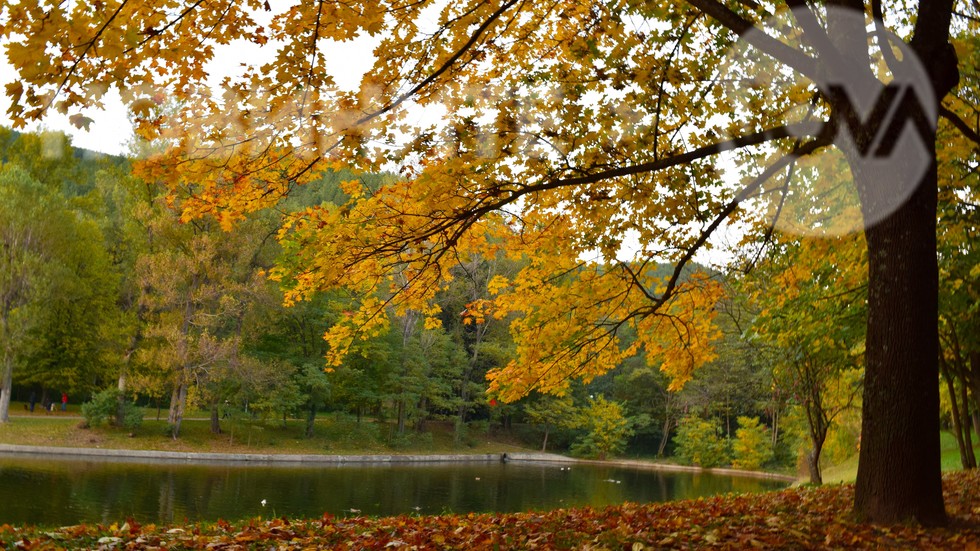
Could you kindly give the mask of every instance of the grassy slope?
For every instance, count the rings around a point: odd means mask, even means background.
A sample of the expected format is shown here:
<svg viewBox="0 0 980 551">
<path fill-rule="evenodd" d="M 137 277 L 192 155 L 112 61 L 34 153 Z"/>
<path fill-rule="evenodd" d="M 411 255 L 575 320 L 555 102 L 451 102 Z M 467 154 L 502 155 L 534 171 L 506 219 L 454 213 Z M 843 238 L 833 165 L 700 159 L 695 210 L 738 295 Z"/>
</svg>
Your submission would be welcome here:
<svg viewBox="0 0 980 551">
<path fill-rule="evenodd" d="M 850 483 L 855 481 L 857 472 L 858 458 L 856 454 L 840 464 L 827 468 L 822 472 L 824 483 Z M 943 472 L 958 470 L 962 468 L 957 445 L 955 439 L 951 433 L 944 431 L 941 434 L 941 444 L 942 456 L 941 461 Z M 975 444 L 974 449 L 978 457 L 980 457 L 980 442 L 974 432 L 973 440 Z M 800 482 L 805 482 L 807 478 L 802 478 Z"/>
<path fill-rule="evenodd" d="M 121 429 L 110 428 L 80 429 L 81 418 L 71 412 L 37 413 L 32 414 L 11 408 L 15 416 L 10 424 L 0 425 L 0 443 L 30 445 L 225 453 L 339 454 L 439 453 L 474 454 L 528 451 L 512 439 L 475 431 L 461 444 L 454 444 L 452 431 L 447 424 L 429 423 L 430 436 L 412 436 L 393 444 L 391 426 L 366 420 L 359 424 L 352 419 L 323 414 L 318 418 L 313 439 L 304 437 L 305 421 L 289 420 L 284 428 L 279 420 L 260 421 L 222 420 L 223 434 L 215 435 L 210 432 L 210 424 L 204 413 L 193 413 L 182 423 L 180 437 L 176 441 L 168 435 L 166 419 L 157 421 L 155 410 L 147 413 L 143 424 L 134 436 Z"/>
</svg>

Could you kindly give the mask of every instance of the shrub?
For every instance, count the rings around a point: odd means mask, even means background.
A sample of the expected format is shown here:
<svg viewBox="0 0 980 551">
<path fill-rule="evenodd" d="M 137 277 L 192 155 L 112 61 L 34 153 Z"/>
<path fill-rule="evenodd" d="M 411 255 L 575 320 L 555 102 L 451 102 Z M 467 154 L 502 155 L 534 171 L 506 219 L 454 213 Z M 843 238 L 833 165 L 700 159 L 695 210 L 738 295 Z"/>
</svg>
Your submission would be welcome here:
<svg viewBox="0 0 980 551">
<path fill-rule="evenodd" d="M 625 448 L 629 438 L 633 433 L 629 420 L 624 415 L 622 407 L 619 403 L 607 401 L 600 395 L 597 399 L 590 399 L 589 406 L 582 411 L 578 416 L 577 428 L 585 429 L 586 433 L 573 444 L 570 451 L 575 455 L 596 458 L 603 460 L 609 455 L 614 455 L 622 452 Z"/>
<path fill-rule="evenodd" d="M 82 404 L 81 410 L 88 426 L 93 427 L 105 424 L 114 424 L 130 430 L 135 430 L 141 425 L 143 418 L 143 410 L 131 402 L 124 401 L 120 412 L 119 404 L 120 392 L 114 388 L 108 388 L 94 395 L 90 401 Z"/>
<path fill-rule="evenodd" d="M 751 470 L 757 470 L 772 457 L 773 453 L 770 440 L 768 428 L 760 423 L 760 418 L 738 417 L 738 423 L 739 427 L 736 431 L 736 437 L 733 443 L 733 451 L 734 459 L 732 466 L 736 468 Z"/>
<path fill-rule="evenodd" d="M 729 460 L 727 441 L 721 436 L 717 424 L 698 417 L 688 416 L 680 421 L 674 441 L 677 455 L 686 462 L 706 468 L 716 467 L 727 464 Z"/>
</svg>

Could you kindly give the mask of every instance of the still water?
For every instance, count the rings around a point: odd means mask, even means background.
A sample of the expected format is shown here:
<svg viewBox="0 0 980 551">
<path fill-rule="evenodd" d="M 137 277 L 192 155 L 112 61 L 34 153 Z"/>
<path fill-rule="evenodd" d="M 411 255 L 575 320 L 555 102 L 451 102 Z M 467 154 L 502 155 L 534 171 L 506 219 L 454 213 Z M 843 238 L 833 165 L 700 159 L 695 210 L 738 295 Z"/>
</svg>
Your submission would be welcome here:
<svg viewBox="0 0 980 551">
<path fill-rule="evenodd" d="M 381 464 L 299 466 L 222 464 L 198 464 L 70 458 L 46 459 L 21 455 L 0 455 L 0 524 L 33 524 L 42 526 L 121 522 L 130 517 L 142 523 L 166 524 L 193 521 L 233 520 L 257 516 L 320 517 L 324 512 L 336 515 L 381 515 L 527 511 L 572 506 L 602 506 L 630 501 L 641 502 L 664 501 L 733 492 L 757 492 L 783 488 L 787 483 L 772 480 L 687 473 L 673 473 L 606 466 L 553 464 L 533 462 L 477 462 L 399 465 Z"/>
</svg>

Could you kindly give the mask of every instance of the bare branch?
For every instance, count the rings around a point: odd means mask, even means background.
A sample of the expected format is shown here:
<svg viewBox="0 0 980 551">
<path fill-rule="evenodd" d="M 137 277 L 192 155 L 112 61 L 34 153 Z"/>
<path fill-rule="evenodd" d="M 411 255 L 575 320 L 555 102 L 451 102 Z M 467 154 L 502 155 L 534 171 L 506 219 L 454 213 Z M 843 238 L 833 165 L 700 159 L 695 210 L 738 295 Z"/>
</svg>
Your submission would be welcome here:
<svg viewBox="0 0 980 551">
<path fill-rule="evenodd" d="M 972 141 L 978 146 L 980 146 L 980 133 L 976 130 L 973 129 L 954 112 L 943 106 L 940 106 L 940 116 L 948 120 L 955 127 L 967 138 Z"/>
<path fill-rule="evenodd" d="M 762 32 L 750 32 L 758 29 L 753 23 L 745 19 L 721 3 L 715 0 L 688 0 L 689 3 L 714 19 L 723 26 L 734 32 L 754 47 L 810 79 L 815 80 L 817 76 L 815 60 L 771 37 Z"/>
</svg>

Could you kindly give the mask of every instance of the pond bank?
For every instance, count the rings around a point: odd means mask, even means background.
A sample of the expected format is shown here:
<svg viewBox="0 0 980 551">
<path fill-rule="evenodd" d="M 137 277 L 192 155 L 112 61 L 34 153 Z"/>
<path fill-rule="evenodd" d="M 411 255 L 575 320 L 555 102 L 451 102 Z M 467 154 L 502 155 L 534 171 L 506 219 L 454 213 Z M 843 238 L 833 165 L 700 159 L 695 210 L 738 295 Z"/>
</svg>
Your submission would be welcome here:
<svg viewBox="0 0 980 551">
<path fill-rule="evenodd" d="M 296 454 L 181 452 L 156 450 L 140 450 L 0 444 L 0 453 L 46 456 L 63 456 L 129 459 L 191 463 L 239 463 L 272 464 L 276 463 L 313 465 L 320 464 L 392 464 L 462 462 L 496 462 L 503 461 L 526 462 L 542 462 L 615 466 L 688 473 L 708 472 L 719 475 L 742 476 L 794 482 L 796 477 L 781 474 L 720 468 L 710 469 L 637 460 L 612 460 L 600 461 L 571 458 L 557 454 L 525 452 L 517 452 L 482 454 L 363 454 L 332 455 L 322 454 Z"/>
<path fill-rule="evenodd" d="M 75 447 L 39 446 L 0 444 L 0 453 L 33 454 L 44 456 L 76 456 L 110 458 L 120 458 L 192 462 L 240 462 L 263 463 L 395 463 L 481 461 L 501 461 L 501 454 L 358 454 L 341 455 L 309 454 L 241 453 L 186 452 L 180 451 L 112 449 Z M 539 455 L 543 457 L 526 460 L 562 460 L 561 456 L 546 454 L 519 454 L 523 455 Z"/>
</svg>

